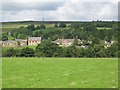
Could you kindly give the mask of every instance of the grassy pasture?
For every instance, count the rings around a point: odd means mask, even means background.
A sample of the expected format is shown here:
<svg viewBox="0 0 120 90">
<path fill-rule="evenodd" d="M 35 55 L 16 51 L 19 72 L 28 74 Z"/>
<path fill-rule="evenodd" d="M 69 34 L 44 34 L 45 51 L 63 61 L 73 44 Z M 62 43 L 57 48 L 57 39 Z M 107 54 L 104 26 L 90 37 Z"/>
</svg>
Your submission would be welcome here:
<svg viewBox="0 0 120 90">
<path fill-rule="evenodd" d="M 111 28 L 105 27 L 97 27 L 97 30 L 106 30 L 104 29 L 108 30 L 111 30 Z"/>
<path fill-rule="evenodd" d="M 118 87 L 118 62 L 117 58 L 74 58 L 3 58 L 2 63 L 3 61 L 3 88 L 46 88 L 113 88 Z"/>
<path fill-rule="evenodd" d="M 6 23 L 2 24 L 2 28 L 1 26 L 0 29 L 2 29 L 2 32 L 9 32 L 22 26 L 26 26 L 25 27 L 29 25 L 34 24 L 35 26 L 43 24 L 41 23 L 31 22 L 25 23 L 27 22 L 19 23 L 14 23 L 16 22 L 12 23 L 13 22 L 9 23 Z M 51 28 L 54 27 L 54 24 L 46 23 L 45 24 L 47 28 Z M 112 28 L 102 27 L 97 27 L 98 30 L 102 30 L 107 29 L 105 30 L 110 30 Z M 65 29 L 69 29 L 67 28 L 69 27 L 65 28 Z M 66 24 L 69 25 L 71 24 Z M 61 28 L 60 27 L 60 29 L 61 29 Z"/>
<path fill-rule="evenodd" d="M 36 26 L 39 25 L 41 25 L 41 23 L 39 24 L 40 23 L 35 24 L 37 23 L 10 23 L 6 24 L 3 24 L 1 28 L 0 26 L 1 29 L 2 27 L 2 31 L 5 32 L 9 32 L 18 28 L 22 26 L 26 27 L 27 26 L 33 24 Z M 54 27 L 54 24 L 45 24 L 47 28 Z"/>
</svg>

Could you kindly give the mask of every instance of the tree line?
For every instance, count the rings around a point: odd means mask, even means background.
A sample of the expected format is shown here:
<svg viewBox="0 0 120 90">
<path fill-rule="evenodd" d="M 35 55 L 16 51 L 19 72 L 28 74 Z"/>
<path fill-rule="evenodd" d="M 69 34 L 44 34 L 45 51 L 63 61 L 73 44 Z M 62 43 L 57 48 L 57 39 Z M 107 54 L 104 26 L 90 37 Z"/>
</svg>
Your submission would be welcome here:
<svg viewBox="0 0 120 90">
<path fill-rule="evenodd" d="M 21 49 L 10 48 L 8 49 L 4 49 L 2 55 L 5 57 L 116 57 L 120 54 L 117 54 L 120 52 L 118 46 L 119 46 L 118 39 L 120 37 L 118 34 L 119 30 L 117 25 L 119 24 L 116 22 L 85 22 L 83 23 L 71 23 L 67 25 L 66 23 L 55 23 L 53 27 L 49 27 L 49 29 L 45 24 L 37 25 L 38 26 L 33 25 L 29 25 L 26 27 L 23 26 L 18 28 L 17 30 L 14 30 L 10 32 L 12 37 L 20 39 L 26 39 L 30 36 L 37 37 L 42 37 L 43 40 L 41 44 L 37 46 L 35 50 L 29 47 Z M 87 41 L 92 41 L 92 45 L 91 43 L 88 48 L 78 48 L 74 43 L 72 46 L 66 47 L 60 47 L 54 43 L 50 42 L 55 40 L 59 38 L 71 39 L 75 38 Z M 112 40 L 116 42 L 109 48 L 104 48 L 104 46 L 103 42 L 106 41 L 111 42 Z M 8 40 L 7 34 L 2 34 L 2 40 L 4 41 Z M 98 30 L 97 27 L 101 27 L 103 28 L 102 30 Z M 108 28 L 109 26 L 109 29 L 106 29 L 106 27 Z"/>
<path fill-rule="evenodd" d="M 35 48 L 37 49 L 33 49 L 28 47 L 20 49 L 11 48 L 7 49 L 4 49 L 2 53 L 3 57 L 77 57 L 75 58 L 80 57 L 87 57 L 91 58 L 95 57 L 93 58 L 102 57 L 118 57 L 119 54 L 117 53 L 120 53 L 120 51 L 118 51 L 118 43 L 114 43 L 111 47 L 107 48 L 103 48 L 105 47 L 99 44 L 96 44 L 92 45 L 87 48 L 80 48 L 76 47 L 76 45 L 74 44 L 68 47 L 61 47 L 54 43 L 48 40 L 47 40 L 45 41 L 44 41 Z"/>
<path fill-rule="evenodd" d="M 29 25 L 26 27 L 22 26 L 17 29 L 13 30 L 10 32 L 12 37 L 19 39 L 26 39 L 30 36 L 33 37 L 31 36 L 38 37 L 43 37 L 41 38 L 48 40 L 46 39 L 56 40 L 56 39 L 64 37 L 66 39 L 72 39 L 76 37 L 78 37 L 78 39 L 89 40 L 93 40 L 97 39 L 98 41 L 103 40 L 105 40 L 106 37 L 108 41 L 109 41 L 113 39 L 117 40 L 119 35 L 118 34 L 118 28 L 117 23 L 101 22 L 91 22 L 87 23 L 88 22 L 84 23 L 72 23 L 68 25 L 64 23 L 60 23 L 59 25 L 59 23 L 55 24 L 54 25 L 53 27 L 49 27 L 49 29 L 45 24 L 37 25 L 38 26 L 33 25 Z M 3 34 L 2 36 L 2 40 L 4 41 L 9 39 L 8 38 L 7 35 Z M 103 28 L 102 30 L 98 30 L 97 27 L 99 27 Z M 109 27 L 109 29 L 105 29 L 108 27 Z M 99 24 L 101 25 L 98 25 Z"/>
</svg>

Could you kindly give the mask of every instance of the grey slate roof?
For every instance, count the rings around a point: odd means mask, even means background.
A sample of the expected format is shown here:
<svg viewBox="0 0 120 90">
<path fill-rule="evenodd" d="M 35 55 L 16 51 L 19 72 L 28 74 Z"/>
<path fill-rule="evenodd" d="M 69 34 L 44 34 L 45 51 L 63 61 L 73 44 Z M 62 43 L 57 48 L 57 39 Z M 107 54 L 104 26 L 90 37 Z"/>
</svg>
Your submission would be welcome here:
<svg viewBox="0 0 120 90">
<path fill-rule="evenodd" d="M 27 39 L 17 39 L 14 41 L 21 41 L 19 42 L 23 41 L 26 41 L 27 43 Z"/>
<path fill-rule="evenodd" d="M 37 41 L 41 40 L 41 37 L 29 37 L 28 40 L 31 41 Z"/>
<path fill-rule="evenodd" d="M 7 40 L 9 41 L 2 41 L 3 44 L 16 44 L 18 42 L 11 40 Z"/>
<path fill-rule="evenodd" d="M 63 43 L 61 42 L 66 41 L 68 43 L 73 43 L 74 41 L 74 39 L 58 39 L 54 41 L 54 42 L 58 43 Z M 82 40 L 78 39 L 78 42 L 82 42 Z"/>
</svg>

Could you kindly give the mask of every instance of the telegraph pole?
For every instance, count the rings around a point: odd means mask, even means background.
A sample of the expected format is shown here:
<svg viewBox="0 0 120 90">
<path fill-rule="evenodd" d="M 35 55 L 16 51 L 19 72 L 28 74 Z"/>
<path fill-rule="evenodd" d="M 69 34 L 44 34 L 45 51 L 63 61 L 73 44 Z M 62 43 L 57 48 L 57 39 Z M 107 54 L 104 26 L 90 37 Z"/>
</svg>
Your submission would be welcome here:
<svg viewBox="0 0 120 90">
<path fill-rule="evenodd" d="M 44 12 L 43 10 L 42 20 L 44 23 Z"/>
</svg>

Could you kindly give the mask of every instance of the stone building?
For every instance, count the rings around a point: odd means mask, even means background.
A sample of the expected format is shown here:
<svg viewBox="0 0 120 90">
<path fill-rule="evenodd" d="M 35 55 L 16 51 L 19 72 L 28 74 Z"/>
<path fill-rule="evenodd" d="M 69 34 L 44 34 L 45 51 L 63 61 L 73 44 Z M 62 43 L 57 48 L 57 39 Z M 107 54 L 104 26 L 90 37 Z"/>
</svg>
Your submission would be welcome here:
<svg viewBox="0 0 120 90">
<path fill-rule="evenodd" d="M 74 39 L 58 39 L 54 41 L 52 41 L 60 46 L 67 46 L 65 47 L 72 45 L 74 41 Z M 83 43 L 83 41 L 79 39 L 78 38 L 78 43 Z"/>
<path fill-rule="evenodd" d="M 34 46 L 36 46 L 41 43 L 41 37 L 30 37 L 27 39 L 18 39 L 12 40 L 2 41 L 2 46 L 5 47 L 10 47 L 23 46 L 28 46 L 26 45 L 31 46 L 29 45 Z"/>
<path fill-rule="evenodd" d="M 2 41 L 2 46 L 5 47 L 14 47 L 18 45 L 16 41 L 10 40 L 6 41 Z"/>
<path fill-rule="evenodd" d="M 36 46 L 41 43 L 41 37 L 29 37 L 28 40 L 28 45 L 35 46 Z"/>
<path fill-rule="evenodd" d="M 20 46 L 26 46 L 28 41 L 26 40 L 28 39 L 16 39 L 15 41 L 18 43 L 20 43 Z"/>
</svg>

